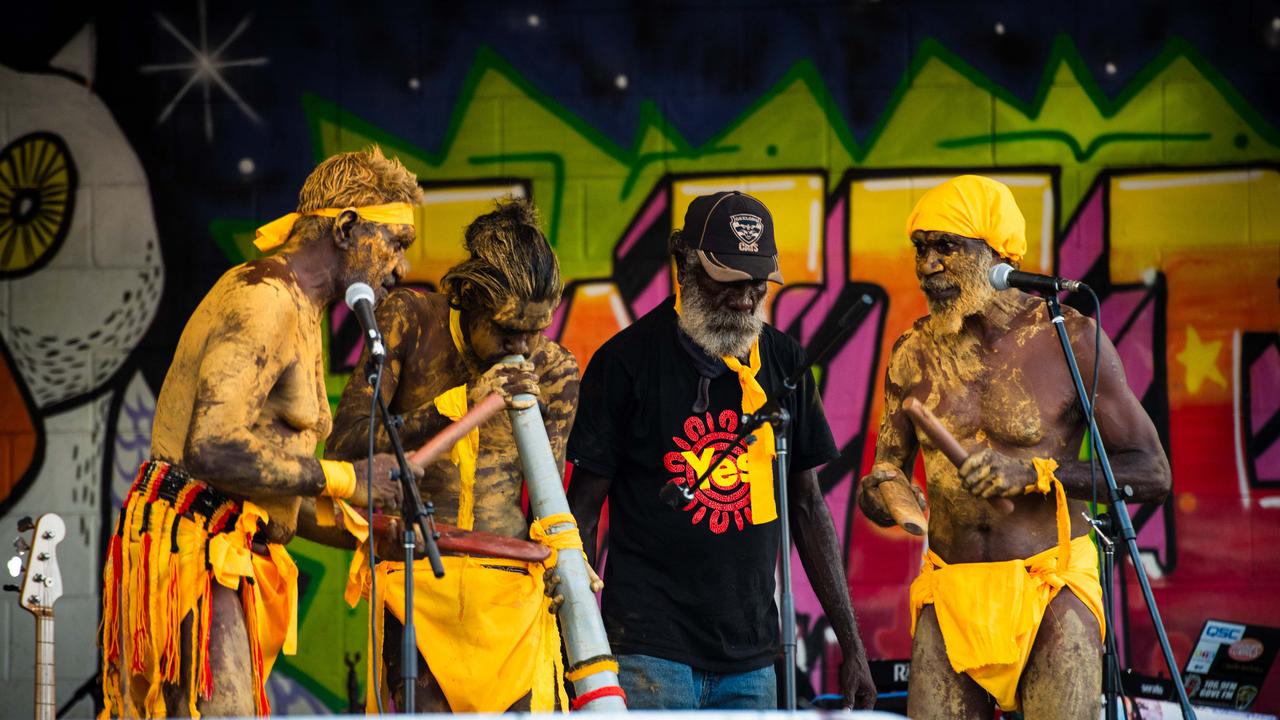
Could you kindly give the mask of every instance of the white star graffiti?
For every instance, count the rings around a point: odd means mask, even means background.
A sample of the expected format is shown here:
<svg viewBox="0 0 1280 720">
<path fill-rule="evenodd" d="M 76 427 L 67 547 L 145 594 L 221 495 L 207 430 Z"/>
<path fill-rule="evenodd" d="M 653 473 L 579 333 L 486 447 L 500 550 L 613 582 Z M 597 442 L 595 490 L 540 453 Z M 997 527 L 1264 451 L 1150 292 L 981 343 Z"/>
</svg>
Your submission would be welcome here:
<svg viewBox="0 0 1280 720">
<path fill-rule="evenodd" d="M 211 108 L 211 86 L 216 85 L 229 97 L 246 117 L 256 124 L 261 124 L 263 120 L 223 77 L 222 70 L 235 67 L 255 67 L 267 65 L 270 59 L 263 56 L 228 60 L 221 59 L 222 54 L 252 23 L 252 14 L 246 15 L 220 44 L 210 52 L 207 35 L 207 18 L 205 0 L 197 0 L 199 42 L 198 46 L 181 32 L 162 14 L 156 13 L 157 22 L 191 53 L 192 59 L 186 62 L 141 65 L 140 72 L 147 74 L 177 71 L 185 71 L 190 73 L 187 80 L 161 112 L 156 124 L 163 124 L 171 115 L 179 103 L 198 82 L 202 86 L 205 139 L 212 142 L 214 129 Z"/>
</svg>

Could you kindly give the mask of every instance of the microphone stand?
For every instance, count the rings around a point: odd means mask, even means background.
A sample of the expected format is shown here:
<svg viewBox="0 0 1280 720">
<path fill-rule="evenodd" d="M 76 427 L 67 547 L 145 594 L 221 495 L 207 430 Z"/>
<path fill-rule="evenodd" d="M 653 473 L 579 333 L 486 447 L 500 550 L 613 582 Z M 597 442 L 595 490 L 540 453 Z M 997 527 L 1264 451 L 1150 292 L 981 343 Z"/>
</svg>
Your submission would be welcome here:
<svg viewBox="0 0 1280 720">
<path fill-rule="evenodd" d="M 1196 716 L 1187 696 L 1180 672 L 1177 670 L 1168 637 L 1157 607 L 1145 568 L 1141 561 L 1134 528 L 1124 499 L 1126 494 L 1131 495 L 1132 491 L 1127 485 L 1123 494 L 1118 487 L 1101 437 L 1096 424 L 1092 407 L 1065 327 L 1065 321 L 1056 292 L 1046 292 L 1044 295 L 1051 321 L 1055 328 L 1082 408 L 1086 419 L 1093 449 L 1100 463 L 1110 496 L 1109 524 L 1124 543 L 1129 558 L 1135 570 L 1156 634 L 1173 682 L 1184 718 L 1195 720 Z M 1107 718 L 1115 718 L 1117 682 L 1107 682 L 1105 678 L 1112 668 L 1104 668 L 1104 686 L 1113 694 L 1107 698 Z M 1109 592 L 1104 595 L 1104 606 L 1110 608 L 1112 600 Z M 1109 576 L 1103 589 L 1111 590 L 1111 580 Z"/>
<path fill-rule="evenodd" d="M 784 698 L 786 711 L 795 711 L 797 707 L 795 662 L 796 634 L 791 558 L 791 533 L 789 520 L 788 471 L 788 432 L 791 416 L 783 404 L 796 390 L 805 375 L 831 355 L 850 327 L 870 310 L 874 303 L 870 295 L 863 293 L 840 319 L 832 336 L 818 352 L 806 355 L 805 362 L 784 380 L 782 390 L 753 413 L 744 413 L 738 434 L 723 450 L 718 453 L 691 486 L 668 482 L 659 493 L 660 499 L 677 509 L 682 501 L 691 502 L 702 483 L 729 455 L 734 447 L 753 443 L 752 433 L 767 422 L 773 424 L 776 456 L 774 470 L 777 491 L 776 500 L 780 525 L 781 605 L 781 624 L 784 655 Z"/>
<path fill-rule="evenodd" d="M 381 418 L 390 440 L 399 469 L 393 473 L 401 482 L 402 490 L 403 546 L 405 551 L 404 564 L 404 584 L 405 606 L 401 652 L 402 676 L 404 680 L 404 708 L 396 708 L 405 714 L 414 714 L 415 692 L 418 669 L 414 615 L 414 564 L 416 545 L 414 526 L 420 529 L 425 550 L 435 577 L 443 577 L 445 573 L 436 541 L 438 537 L 434 524 L 434 508 L 431 502 L 424 504 L 419 493 L 416 481 L 405 454 L 398 432 L 402 420 L 390 414 L 385 401 L 378 392 L 377 401 Z M 369 385 L 377 387 L 376 381 L 382 370 L 382 363 L 380 359 L 368 371 Z M 370 658 L 370 662 L 377 662 L 378 658 Z M 378 692 L 378 688 L 372 688 L 370 692 Z"/>
</svg>

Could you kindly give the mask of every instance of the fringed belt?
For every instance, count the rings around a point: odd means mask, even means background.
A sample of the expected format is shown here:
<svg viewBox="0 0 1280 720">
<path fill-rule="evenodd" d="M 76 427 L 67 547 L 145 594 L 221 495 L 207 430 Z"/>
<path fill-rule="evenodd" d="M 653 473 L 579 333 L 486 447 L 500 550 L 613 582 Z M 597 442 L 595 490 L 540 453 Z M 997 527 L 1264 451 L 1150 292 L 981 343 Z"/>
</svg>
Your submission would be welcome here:
<svg viewBox="0 0 1280 720">
<path fill-rule="evenodd" d="M 165 716 L 179 710 L 167 707 L 163 687 L 180 683 L 183 656 L 190 658 L 190 673 L 186 679 L 187 713 L 198 718 L 197 699 L 212 697 L 213 686 L 209 652 L 212 588 L 214 581 L 239 592 L 245 611 L 254 671 L 255 706 L 259 714 L 269 713 L 264 682 L 282 642 L 292 651 L 296 604 L 296 568 L 281 546 L 268 546 L 268 557 L 250 553 L 255 534 L 268 517 L 259 507 L 231 498 L 167 462 L 152 460 L 142 465 L 128 495 L 109 548 L 104 578 L 102 626 L 104 715 Z M 189 614 L 194 618 L 189 647 L 181 647 L 181 625 Z"/>
</svg>

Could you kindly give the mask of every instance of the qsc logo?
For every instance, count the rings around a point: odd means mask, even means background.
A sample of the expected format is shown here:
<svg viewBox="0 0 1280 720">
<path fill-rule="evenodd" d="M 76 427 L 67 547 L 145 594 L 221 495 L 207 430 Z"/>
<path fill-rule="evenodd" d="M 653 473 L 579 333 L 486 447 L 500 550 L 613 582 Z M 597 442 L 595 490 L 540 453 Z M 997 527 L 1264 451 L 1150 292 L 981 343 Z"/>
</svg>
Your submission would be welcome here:
<svg viewBox="0 0 1280 720">
<path fill-rule="evenodd" d="M 1220 642 L 1236 642 L 1244 637 L 1245 626 L 1237 624 L 1226 623 L 1215 621 L 1209 621 L 1206 626 L 1203 635 L 1204 639 L 1209 639 L 1216 640 Z"/>
</svg>

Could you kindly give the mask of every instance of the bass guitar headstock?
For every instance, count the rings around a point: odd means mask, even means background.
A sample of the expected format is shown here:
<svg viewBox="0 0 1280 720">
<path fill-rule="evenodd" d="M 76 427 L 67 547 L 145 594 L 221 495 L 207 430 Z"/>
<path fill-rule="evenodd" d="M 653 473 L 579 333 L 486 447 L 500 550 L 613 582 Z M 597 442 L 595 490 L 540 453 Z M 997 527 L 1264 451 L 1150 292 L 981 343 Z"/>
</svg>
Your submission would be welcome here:
<svg viewBox="0 0 1280 720">
<path fill-rule="evenodd" d="M 21 582 L 17 587 L 19 594 L 19 604 L 25 609 L 37 616 L 51 615 L 54 603 L 63 595 L 62 580 L 57 560 L 56 547 L 66 536 L 66 527 L 61 517 L 52 513 L 41 515 L 34 523 L 29 517 L 19 519 L 18 528 L 21 533 L 30 533 L 29 538 L 21 534 L 15 539 L 14 546 L 17 553 L 8 563 L 9 572 L 14 577 L 21 577 Z"/>
</svg>

